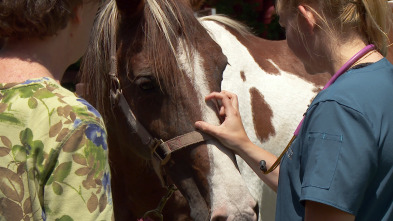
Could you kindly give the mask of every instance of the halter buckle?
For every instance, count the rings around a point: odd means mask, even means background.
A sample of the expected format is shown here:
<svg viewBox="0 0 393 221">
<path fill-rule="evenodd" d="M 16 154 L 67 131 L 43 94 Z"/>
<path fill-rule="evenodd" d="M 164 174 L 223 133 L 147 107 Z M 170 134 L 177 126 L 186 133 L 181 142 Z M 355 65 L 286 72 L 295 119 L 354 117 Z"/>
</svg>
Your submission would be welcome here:
<svg viewBox="0 0 393 221">
<path fill-rule="evenodd" d="M 165 143 L 162 139 L 154 139 L 155 144 L 154 145 L 152 149 L 152 153 L 154 157 L 155 157 L 160 161 L 161 165 L 165 165 L 169 160 L 171 156 L 171 151 L 170 149 Z"/>
<path fill-rule="evenodd" d="M 122 92 L 120 81 L 115 75 L 110 74 L 111 80 L 110 98 L 110 103 L 111 101 L 112 106 L 114 106 L 118 103 L 119 97 L 119 96 Z"/>
</svg>

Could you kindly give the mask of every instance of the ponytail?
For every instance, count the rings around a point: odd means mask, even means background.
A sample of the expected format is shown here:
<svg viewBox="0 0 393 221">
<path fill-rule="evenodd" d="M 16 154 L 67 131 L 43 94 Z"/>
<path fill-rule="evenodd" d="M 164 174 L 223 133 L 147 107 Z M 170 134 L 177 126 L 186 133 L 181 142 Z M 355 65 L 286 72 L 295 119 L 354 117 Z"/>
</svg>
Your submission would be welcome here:
<svg viewBox="0 0 393 221">
<path fill-rule="evenodd" d="M 365 20 L 361 27 L 364 32 L 366 37 L 369 42 L 375 45 L 377 50 L 386 57 L 388 44 L 390 44 L 388 36 L 389 29 L 391 24 L 391 18 L 392 14 L 391 9 L 387 4 L 387 0 L 361 0 L 364 6 L 366 14 L 365 15 Z"/>
<path fill-rule="evenodd" d="M 298 5 L 302 3 L 307 4 L 317 4 L 319 13 L 315 11 L 320 21 L 320 27 L 328 34 L 332 34 L 337 37 L 340 41 L 351 40 L 351 35 L 359 35 L 368 44 L 374 44 L 380 53 L 385 56 L 387 53 L 387 47 L 389 43 L 388 34 L 391 22 L 392 13 L 391 9 L 388 5 L 386 0 L 278 0 L 277 2 L 278 10 L 295 10 Z"/>
<path fill-rule="evenodd" d="M 380 53 L 385 56 L 387 53 L 387 47 L 389 43 L 388 34 L 391 18 L 391 10 L 388 6 L 386 0 L 327 0 L 321 0 L 326 2 L 326 7 L 329 7 L 328 4 L 332 5 L 336 2 L 337 7 L 329 6 L 337 9 L 332 11 L 332 12 L 336 11 L 339 15 L 338 19 L 334 25 L 342 28 L 338 33 L 346 34 L 347 32 L 355 29 L 360 36 L 369 44 L 374 44 Z M 330 15 L 334 17 L 334 14 Z M 341 4 L 341 10 L 340 7 L 340 2 Z M 345 36 L 340 37 L 345 38 Z"/>
</svg>

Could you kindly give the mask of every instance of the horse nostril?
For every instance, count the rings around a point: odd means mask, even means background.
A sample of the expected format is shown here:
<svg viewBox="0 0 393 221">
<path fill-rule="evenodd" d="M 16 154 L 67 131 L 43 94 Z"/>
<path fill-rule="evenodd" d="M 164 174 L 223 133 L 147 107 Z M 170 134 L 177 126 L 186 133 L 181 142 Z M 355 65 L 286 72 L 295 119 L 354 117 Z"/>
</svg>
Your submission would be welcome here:
<svg viewBox="0 0 393 221">
<path fill-rule="evenodd" d="M 258 202 L 257 202 L 254 207 L 254 209 L 253 209 L 257 217 L 256 217 L 258 221 L 259 216 L 258 218 L 259 212 L 259 207 Z"/>
<path fill-rule="evenodd" d="M 251 214 L 245 213 L 247 214 L 239 213 L 235 215 L 228 215 L 230 216 L 224 215 L 214 215 L 211 219 L 211 221 L 255 221 L 258 219 L 256 213 L 255 214 Z"/>
<path fill-rule="evenodd" d="M 211 215 L 211 221 L 226 221 L 228 217 L 227 214 L 226 210 L 223 208 L 219 209 L 214 210 L 212 214 Z"/>
<path fill-rule="evenodd" d="M 226 206 L 219 208 L 213 210 L 211 216 L 211 221 L 254 221 L 258 220 L 258 219 L 257 215 L 259 210 L 258 205 L 258 203 L 253 200 L 252 200 L 248 202 L 248 206 L 244 207 L 241 209 L 237 207 Z"/>
<path fill-rule="evenodd" d="M 227 217 L 225 216 L 214 216 L 216 217 L 212 217 L 211 221 L 226 221 L 227 219 Z"/>
<path fill-rule="evenodd" d="M 228 216 L 227 212 L 228 212 L 226 208 L 222 208 L 218 209 L 215 209 L 211 215 L 211 221 L 226 221 L 228 220 Z"/>
</svg>

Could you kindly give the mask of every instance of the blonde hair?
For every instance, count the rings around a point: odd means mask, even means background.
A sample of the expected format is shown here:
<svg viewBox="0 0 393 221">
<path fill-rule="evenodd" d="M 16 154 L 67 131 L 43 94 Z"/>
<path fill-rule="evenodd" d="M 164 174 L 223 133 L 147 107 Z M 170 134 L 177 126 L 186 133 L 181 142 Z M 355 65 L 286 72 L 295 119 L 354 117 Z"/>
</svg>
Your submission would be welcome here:
<svg viewBox="0 0 393 221">
<path fill-rule="evenodd" d="M 307 7 L 315 12 L 320 23 L 319 25 L 328 33 L 336 37 L 341 41 L 351 40 L 347 35 L 355 34 L 359 35 L 367 44 L 374 44 L 379 52 L 385 56 L 387 52 L 387 47 L 389 43 L 388 35 L 392 14 L 386 0 L 277 0 L 277 11 L 280 12 L 284 11 L 293 14 L 297 13 L 297 6 L 304 3 Z M 311 5 L 316 6 L 316 8 L 311 7 Z"/>
</svg>

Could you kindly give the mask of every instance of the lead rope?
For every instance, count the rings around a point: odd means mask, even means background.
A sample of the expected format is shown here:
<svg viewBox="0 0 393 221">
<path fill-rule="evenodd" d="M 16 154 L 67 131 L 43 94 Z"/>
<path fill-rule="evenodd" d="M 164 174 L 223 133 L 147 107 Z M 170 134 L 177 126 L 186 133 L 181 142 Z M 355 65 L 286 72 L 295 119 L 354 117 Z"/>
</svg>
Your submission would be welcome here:
<svg viewBox="0 0 393 221">
<path fill-rule="evenodd" d="M 167 202 L 173 194 L 177 189 L 175 185 L 174 186 L 173 184 L 168 187 L 167 188 L 167 194 L 162 197 L 156 209 L 148 211 L 144 214 L 143 218 L 138 220 L 138 221 L 142 221 L 157 220 L 163 221 L 163 216 L 162 212 Z"/>
</svg>

